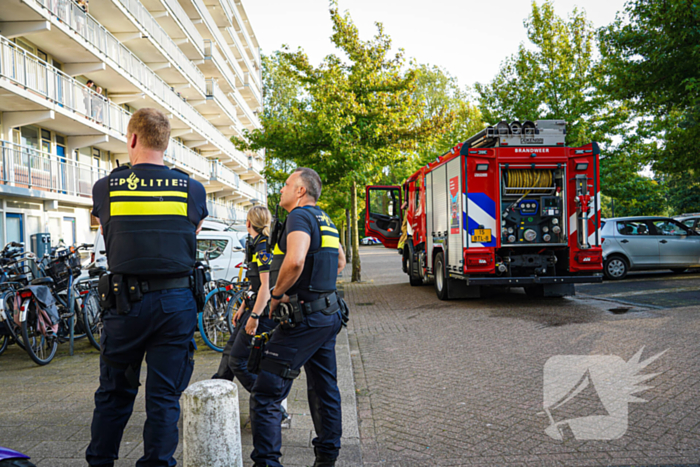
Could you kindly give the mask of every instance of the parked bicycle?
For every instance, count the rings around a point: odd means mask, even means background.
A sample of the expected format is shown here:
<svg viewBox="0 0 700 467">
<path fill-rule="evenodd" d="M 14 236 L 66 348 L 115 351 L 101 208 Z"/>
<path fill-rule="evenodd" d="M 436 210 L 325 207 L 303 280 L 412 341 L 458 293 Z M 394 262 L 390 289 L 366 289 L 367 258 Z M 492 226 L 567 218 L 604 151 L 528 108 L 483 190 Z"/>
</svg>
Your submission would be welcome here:
<svg viewBox="0 0 700 467">
<path fill-rule="evenodd" d="M 27 262 L 33 260 L 34 256 L 31 252 L 24 252 L 24 244 L 10 241 L 0 252 L 0 354 L 2 354 L 10 344 L 15 343 L 23 349 L 20 324 L 15 312 L 17 308 L 15 298 L 16 290 L 27 285 L 31 274 Z"/>
</svg>

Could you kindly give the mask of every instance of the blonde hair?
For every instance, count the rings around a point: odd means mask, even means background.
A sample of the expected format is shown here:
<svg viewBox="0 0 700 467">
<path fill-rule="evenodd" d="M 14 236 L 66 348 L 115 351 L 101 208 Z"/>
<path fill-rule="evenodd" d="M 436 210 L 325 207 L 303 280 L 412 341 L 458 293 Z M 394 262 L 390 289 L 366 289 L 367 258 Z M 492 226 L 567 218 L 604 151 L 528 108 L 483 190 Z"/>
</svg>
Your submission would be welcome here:
<svg viewBox="0 0 700 467">
<path fill-rule="evenodd" d="M 253 206 L 248 212 L 247 219 L 250 223 L 252 228 L 257 232 L 269 237 L 270 233 L 271 215 L 270 211 L 265 206 Z"/>
<path fill-rule="evenodd" d="M 138 137 L 141 144 L 147 148 L 159 151 L 165 151 L 168 147 L 171 129 L 169 121 L 165 114 L 154 108 L 142 108 L 133 113 L 129 121 L 127 128 L 127 136 L 129 139 L 134 132 Z"/>
</svg>

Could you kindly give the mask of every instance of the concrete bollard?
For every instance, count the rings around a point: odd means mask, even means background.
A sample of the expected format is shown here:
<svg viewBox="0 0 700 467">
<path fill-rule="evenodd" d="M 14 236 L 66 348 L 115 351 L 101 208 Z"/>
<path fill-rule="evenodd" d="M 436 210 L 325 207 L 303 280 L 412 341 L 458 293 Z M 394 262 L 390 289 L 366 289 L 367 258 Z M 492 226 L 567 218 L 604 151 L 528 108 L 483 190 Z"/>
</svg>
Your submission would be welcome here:
<svg viewBox="0 0 700 467">
<path fill-rule="evenodd" d="M 243 467 L 237 386 L 232 382 L 218 379 L 201 381 L 193 384 L 184 391 L 182 400 L 183 418 L 183 461 L 184 467 Z"/>
</svg>

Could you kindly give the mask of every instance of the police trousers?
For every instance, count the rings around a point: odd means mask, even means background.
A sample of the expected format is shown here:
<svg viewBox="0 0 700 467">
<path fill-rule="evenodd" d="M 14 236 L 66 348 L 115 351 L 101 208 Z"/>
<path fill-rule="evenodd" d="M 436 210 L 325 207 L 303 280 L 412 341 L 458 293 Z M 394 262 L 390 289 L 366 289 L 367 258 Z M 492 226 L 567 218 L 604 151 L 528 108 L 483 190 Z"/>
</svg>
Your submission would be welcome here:
<svg viewBox="0 0 700 467">
<path fill-rule="evenodd" d="M 265 347 L 264 359 L 272 359 L 295 370 L 304 367 L 307 381 L 307 389 L 310 411 L 317 436 L 312 442 L 317 452 L 332 458 L 338 457 L 342 432 L 341 401 L 340 394 L 337 384 L 337 370 L 335 350 L 336 336 L 341 326 L 340 314 L 325 315 L 320 311 L 304 317 L 302 322 L 292 329 L 277 329 Z M 281 456 L 281 428 L 282 414 L 280 408 L 281 401 L 287 397 L 294 381 L 262 369 L 253 387 L 250 398 L 250 412 L 254 449 L 251 455 L 252 461 L 271 467 L 282 467 L 278 460 Z"/>
<path fill-rule="evenodd" d="M 252 336 L 246 333 L 245 326 L 250 316 L 252 310 L 248 309 L 242 315 L 238 323 L 225 346 L 218 370 L 213 379 L 226 379 L 233 382 L 234 377 L 238 379 L 242 386 L 250 393 L 258 375 L 249 372 L 247 367 L 249 355 L 250 356 Z M 256 331 L 257 334 L 270 331 L 278 324 L 265 315 L 259 318 L 258 327 Z"/>
<path fill-rule="evenodd" d="M 197 310 L 192 291 L 188 289 L 172 289 L 147 293 L 140 302 L 133 303 L 128 314 L 120 315 L 114 309 L 106 311 L 103 319 L 102 352 L 108 362 L 100 358 L 100 385 L 95 395 L 95 407 L 91 429 L 92 438 L 86 452 L 86 459 L 91 466 L 112 466 L 118 455 L 124 429 L 132 413 L 138 388 L 133 386 L 128 371 L 139 375 L 141 364 L 145 354 L 147 366 L 146 393 L 146 420 L 143 432 L 144 454 L 136 463 L 137 467 L 176 466 L 173 456 L 178 444 L 178 422 L 180 414 L 179 398 L 190 381 L 194 365 L 194 334 Z M 132 368 L 125 369 L 126 364 Z"/>
</svg>

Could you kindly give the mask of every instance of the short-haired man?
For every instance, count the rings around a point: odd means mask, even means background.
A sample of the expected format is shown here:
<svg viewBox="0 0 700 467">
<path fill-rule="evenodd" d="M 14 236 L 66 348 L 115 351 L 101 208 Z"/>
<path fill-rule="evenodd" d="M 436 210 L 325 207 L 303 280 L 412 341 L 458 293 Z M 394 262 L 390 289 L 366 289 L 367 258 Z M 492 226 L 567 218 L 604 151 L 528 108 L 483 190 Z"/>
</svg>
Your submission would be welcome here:
<svg viewBox="0 0 700 467">
<path fill-rule="evenodd" d="M 147 417 L 143 432 L 144 452 L 136 466 L 176 466 L 173 456 L 178 443 L 179 398 L 189 382 L 193 370 L 194 340 L 197 310 L 192 288 L 192 276 L 196 254 L 196 235 L 207 215 L 205 190 L 202 185 L 183 172 L 170 169 L 163 164 L 163 153 L 169 144 L 170 126 L 167 118 L 161 111 L 145 108 L 133 113 L 127 128 L 127 149 L 132 167 L 119 167 L 93 186 L 94 215 L 100 218 L 111 275 L 108 288 L 115 305 L 105 310 L 101 345 L 100 386 L 95 395 L 95 407 L 91 430 L 92 438 L 85 455 L 90 466 L 114 466 L 124 429 L 130 417 L 138 390 L 141 364 L 145 354 L 147 363 L 146 396 Z"/>
<path fill-rule="evenodd" d="M 316 458 L 314 467 L 333 467 L 339 452 L 342 430 L 340 396 L 338 388 L 335 349 L 336 336 L 341 326 L 341 320 L 336 285 L 337 274 L 345 267 L 345 255 L 339 244 L 338 232 L 328 215 L 315 205 L 321 193 L 321 179 L 313 169 L 298 168 L 287 180 L 281 191 L 280 206 L 289 212 L 282 235 L 274 250 L 274 256 L 270 274 L 277 277 L 270 304 L 272 318 L 281 301 L 299 303 L 303 318 L 291 328 L 283 323 L 275 331 L 266 346 L 260 366 L 261 370 L 251 392 L 250 405 L 254 450 L 251 455 L 256 467 L 280 467 L 281 445 L 281 401 L 287 397 L 293 382 L 303 365 L 306 373 L 310 410 L 317 435 L 313 442 Z M 284 258 L 279 267 L 276 260 L 281 254 Z"/>
</svg>

